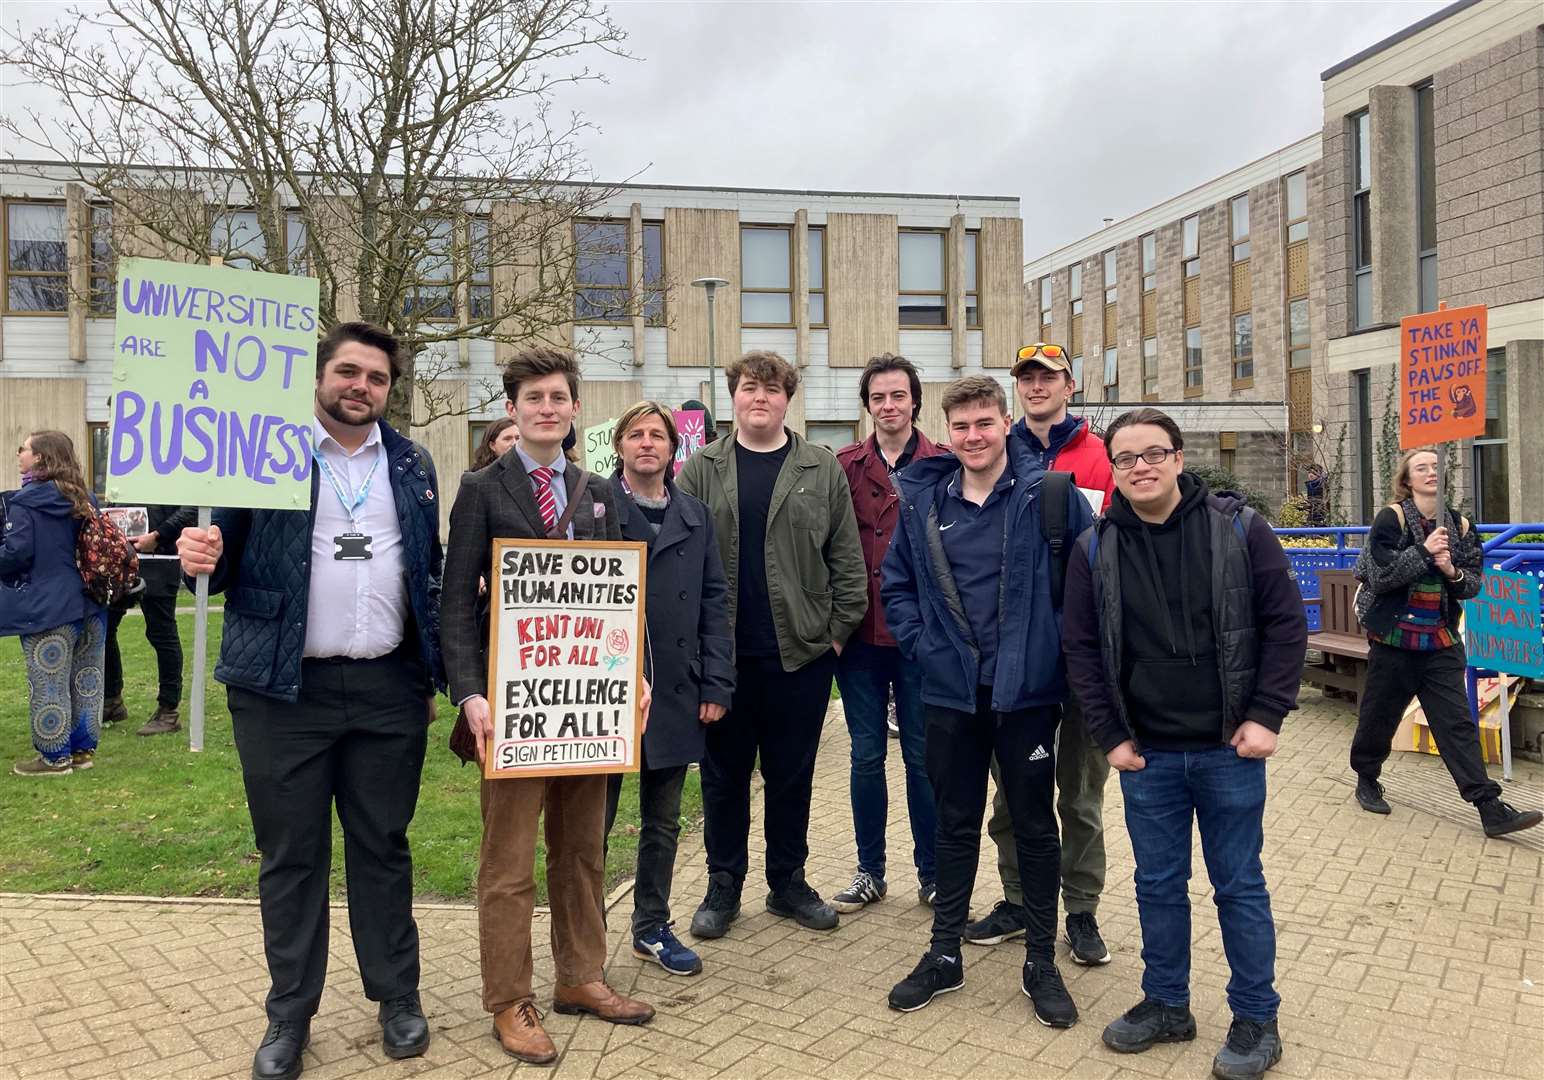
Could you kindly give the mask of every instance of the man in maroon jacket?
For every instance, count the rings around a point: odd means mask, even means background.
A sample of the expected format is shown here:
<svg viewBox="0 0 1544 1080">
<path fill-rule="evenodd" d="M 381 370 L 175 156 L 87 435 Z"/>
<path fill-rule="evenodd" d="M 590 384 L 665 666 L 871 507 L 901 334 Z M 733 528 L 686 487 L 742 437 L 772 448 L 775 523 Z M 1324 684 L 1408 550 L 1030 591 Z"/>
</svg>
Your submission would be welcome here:
<svg viewBox="0 0 1544 1080">
<path fill-rule="evenodd" d="M 885 842 L 888 796 L 885 774 L 888 700 L 893 687 L 906 780 L 907 801 L 921 901 L 931 903 L 935 889 L 934 833 L 936 825 L 934 797 L 925 769 L 925 746 L 920 668 L 905 663 L 886 623 L 880 597 L 880 569 L 897 523 L 899 499 L 891 475 L 911 462 L 943 452 L 915 426 L 921 407 L 921 383 L 916 368 L 905 358 L 886 353 L 872 358 L 859 379 L 860 400 L 874 423 L 874 434 L 843 449 L 837 455 L 850 485 L 868 573 L 869 603 L 863 622 L 838 659 L 837 677 L 851 738 L 851 797 L 859 863 L 852 883 L 831 901 L 838 912 L 853 912 L 882 898 L 887 892 Z"/>
</svg>

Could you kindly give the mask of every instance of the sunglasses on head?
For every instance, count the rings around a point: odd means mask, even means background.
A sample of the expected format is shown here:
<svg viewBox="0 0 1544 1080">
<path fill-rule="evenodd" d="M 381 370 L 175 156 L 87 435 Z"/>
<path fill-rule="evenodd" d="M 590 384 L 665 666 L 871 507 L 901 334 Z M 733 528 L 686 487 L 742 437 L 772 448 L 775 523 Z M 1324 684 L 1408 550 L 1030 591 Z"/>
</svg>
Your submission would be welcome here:
<svg viewBox="0 0 1544 1080">
<path fill-rule="evenodd" d="M 1065 351 L 1062 346 L 1054 344 L 1037 343 L 1022 347 L 1017 354 L 1017 360 L 1029 360 L 1038 357 L 1053 359 L 1065 359 Z"/>
</svg>

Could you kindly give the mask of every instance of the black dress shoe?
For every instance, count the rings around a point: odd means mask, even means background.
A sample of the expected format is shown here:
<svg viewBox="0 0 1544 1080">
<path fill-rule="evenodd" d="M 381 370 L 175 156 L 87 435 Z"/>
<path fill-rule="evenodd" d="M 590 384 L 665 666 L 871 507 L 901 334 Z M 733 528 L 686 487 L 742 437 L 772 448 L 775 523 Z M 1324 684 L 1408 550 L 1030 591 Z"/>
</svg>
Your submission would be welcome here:
<svg viewBox="0 0 1544 1080">
<path fill-rule="evenodd" d="M 303 1021 L 271 1021 L 255 1054 L 251 1072 L 252 1080 L 296 1080 L 303 1071 L 302 1054 L 309 1042 L 309 1020 Z"/>
<path fill-rule="evenodd" d="M 430 1033 L 417 991 L 380 1003 L 378 1016 L 382 1029 L 382 1051 L 390 1058 L 401 1059 L 422 1055 L 429 1047 Z"/>
</svg>

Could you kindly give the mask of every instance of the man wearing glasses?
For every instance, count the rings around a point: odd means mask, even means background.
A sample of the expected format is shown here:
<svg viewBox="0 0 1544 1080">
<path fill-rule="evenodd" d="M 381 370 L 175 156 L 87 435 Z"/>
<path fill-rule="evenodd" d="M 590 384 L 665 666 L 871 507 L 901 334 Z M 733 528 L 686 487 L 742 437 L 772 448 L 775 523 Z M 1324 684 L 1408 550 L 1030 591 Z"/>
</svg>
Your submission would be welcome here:
<svg viewBox="0 0 1544 1080">
<path fill-rule="evenodd" d="M 1183 438 L 1174 420 L 1156 409 L 1125 412 L 1105 432 L 1118 490 L 1107 514 L 1080 538 L 1068 567 L 1062 637 L 1070 681 L 1082 705 L 1089 732 L 1119 773 L 1136 869 L 1135 884 L 1143 942 L 1143 1000 L 1104 1029 L 1103 1042 L 1116 1052 L 1139 1053 L 1158 1043 L 1195 1039 L 1197 1023 L 1189 1007 L 1191 822 L 1197 822 L 1231 975 L 1226 994 L 1234 1019 L 1212 1070 L 1224 1080 L 1259 1077 L 1281 1058 L 1274 979 L 1275 929 L 1261 863 L 1267 758 L 1274 753 L 1284 715 L 1295 707 L 1307 633 L 1302 603 L 1281 547 L 1266 522 L 1233 493 L 1212 494 L 1196 476 L 1184 473 Z"/>
<path fill-rule="evenodd" d="M 1096 908 L 1104 886 L 1106 866 L 1102 819 L 1103 793 L 1110 768 L 1102 752 L 1090 739 L 1075 697 L 1069 694 L 1064 706 L 1057 747 L 1057 810 L 1061 828 L 1061 892 L 1065 913 L 1064 936 L 1075 964 L 1106 965 L 1111 958 L 1096 921 Z M 1012 437 L 1021 442 L 1043 469 L 1068 472 L 1096 512 L 1107 510 L 1115 485 L 1103 442 L 1084 419 L 1069 414 L 1068 407 L 1077 385 L 1065 349 L 1058 344 L 1036 343 L 1020 348 L 1012 371 L 1024 416 L 1012 429 Z M 998 868 L 1004 897 L 985 917 L 968 925 L 963 938 L 974 945 L 993 945 L 1025 934 L 1023 893 L 1008 804 L 1001 782 L 997 782 L 987 831 L 997 849 Z M 993 760 L 993 781 L 1000 781 L 999 765 Z"/>
</svg>

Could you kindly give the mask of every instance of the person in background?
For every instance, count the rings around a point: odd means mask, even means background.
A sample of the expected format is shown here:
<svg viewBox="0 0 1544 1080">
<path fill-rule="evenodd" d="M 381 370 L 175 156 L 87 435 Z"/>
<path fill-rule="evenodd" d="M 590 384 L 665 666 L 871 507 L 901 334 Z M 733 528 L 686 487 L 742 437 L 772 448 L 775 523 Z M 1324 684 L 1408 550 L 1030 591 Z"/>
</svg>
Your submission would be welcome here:
<svg viewBox="0 0 1544 1080">
<path fill-rule="evenodd" d="M 16 454 L 23 487 L 3 498 L 3 531 L 0 535 L 0 636 L 20 635 L 25 660 L 34 757 L 14 763 L 13 773 L 26 777 L 57 776 L 92 768 L 99 740 L 106 627 L 106 610 L 86 596 L 75 556 L 81 522 L 96 513 L 96 503 L 84 479 L 71 439 L 61 431 L 43 430 L 26 436 Z"/>
<path fill-rule="evenodd" d="M 469 467 L 469 471 L 476 471 L 485 468 L 501 457 L 518 441 L 518 428 L 513 418 L 506 416 L 489 423 L 485 430 Z"/>
<path fill-rule="evenodd" d="M 648 677 L 654 690 L 638 779 L 641 815 L 631 928 L 634 954 L 680 976 L 701 972 L 701 958 L 673 935 L 669 904 L 680 823 L 681 799 L 688 766 L 703 759 L 708 727 L 722 719 L 733 698 L 735 678 L 729 622 L 726 579 L 707 506 L 678 489 L 671 474 L 680 439 L 669 407 L 647 400 L 627 408 L 618 419 L 611 442 L 619 460 L 612 482 L 622 539 L 647 543 L 646 596 Z M 609 835 L 615 822 L 623 778 L 618 772 L 608 777 L 605 832 Z"/>
<path fill-rule="evenodd" d="M 182 687 L 183 653 L 175 611 L 182 583 L 174 548 L 183 528 L 196 524 L 197 508 L 157 505 L 147 507 L 148 531 L 130 540 L 141 556 L 139 573 L 146 586 L 138 601 L 143 615 L 144 635 L 154 651 L 157 663 L 158 685 L 156 709 L 136 733 L 144 737 L 180 731 L 179 707 Z M 106 680 L 102 722 L 104 727 L 127 720 L 129 714 L 123 700 L 124 676 L 117 635 L 128 609 L 115 607 L 109 610 L 105 658 Z M 172 556 L 168 558 L 144 558 L 149 555 Z"/>
<path fill-rule="evenodd" d="M 900 499 L 892 477 L 910 464 L 945 452 L 915 426 L 921 410 L 921 381 L 915 366 L 903 357 L 887 353 L 873 357 L 859 377 L 859 398 L 875 429 L 868 438 L 839 450 L 837 457 L 850 485 L 867 572 L 868 610 L 837 662 L 837 678 L 851 740 L 850 793 L 858 860 L 853 882 L 830 901 L 837 912 L 853 912 L 884 897 L 887 891 L 885 836 L 888 802 L 885 771 L 890 703 L 894 703 L 904 765 L 907 807 L 920 900 L 930 905 L 936 892 L 935 830 L 937 825 L 932 788 L 926 772 L 925 724 L 920 666 L 905 661 L 884 619 L 879 573 L 899 518 Z"/>
<path fill-rule="evenodd" d="M 1442 759 L 1463 798 L 1477 809 L 1486 836 L 1499 837 L 1538 825 L 1544 817 L 1538 810 L 1522 812 L 1501 800 L 1501 787 L 1487 775 L 1465 688 L 1466 655 L 1459 627 L 1463 600 L 1479 595 L 1484 573 L 1480 540 L 1468 521 L 1440 500 L 1438 454 L 1429 448 L 1404 452 L 1394 476 L 1393 502 L 1379 511 L 1368 538 L 1371 559 L 1363 589 L 1373 594 L 1360 618 L 1370 641 L 1366 681 L 1350 751 L 1350 764 L 1357 777 L 1356 800 L 1365 811 L 1382 815 L 1392 812 L 1378 780 L 1395 732 L 1412 697 L 1419 699 Z"/>
</svg>

